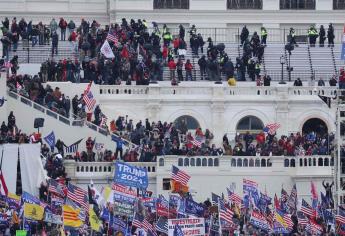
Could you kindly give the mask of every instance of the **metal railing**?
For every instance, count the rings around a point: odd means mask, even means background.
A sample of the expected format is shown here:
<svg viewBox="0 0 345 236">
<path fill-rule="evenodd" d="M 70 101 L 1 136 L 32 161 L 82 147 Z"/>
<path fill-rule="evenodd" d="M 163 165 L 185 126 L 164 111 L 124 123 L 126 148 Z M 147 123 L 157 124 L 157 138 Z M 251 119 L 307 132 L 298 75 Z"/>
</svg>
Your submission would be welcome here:
<svg viewBox="0 0 345 236">
<path fill-rule="evenodd" d="M 73 118 L 69 118 L 53 111 L 37 103 L 36 103 L 29 99 L 15 92 L 8 89 L 7 92 L 9 97 L 13 98 L 14 99 L 43 113 L 50 117 L 51 117 L 69 126 L 77 126 L 82 127 L 85 125 L 89 128 L 98 133 L 104 136 L 112 136 L 119 137 L 118 135 L 114 134 L 110 134 L 108 130 L 100 127 L 84 119 L 77 117 Z M 123 139 L 126 141 L 131 145 L 135 145 L 133 143 L 128 140 Z"/>
</svg>

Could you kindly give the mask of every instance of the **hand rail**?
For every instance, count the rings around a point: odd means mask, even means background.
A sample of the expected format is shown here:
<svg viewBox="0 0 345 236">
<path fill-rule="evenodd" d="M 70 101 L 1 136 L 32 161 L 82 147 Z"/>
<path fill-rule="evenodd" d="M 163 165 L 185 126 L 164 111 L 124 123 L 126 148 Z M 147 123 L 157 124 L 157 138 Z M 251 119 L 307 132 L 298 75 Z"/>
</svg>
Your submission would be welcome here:
<svg viewBox="0 0 345 236">
<path fill-rule="evenodd" d="M 76 123 L 74 119 L 68 118 L 41 105 L 7 88 L 7 92 L 9 96 L 17 100 L 19 99 L 19 101 L 49 116 L 56 119 L 65 124 L 71 126 L 84 126 L 79 123 Z M 84 124 L 90 129 L 94 130 L 94 131 L 103 135 L 106 136 L 110 135 L 110 137 L 114 136 L 116 137 L 120 137 L 119 135 L 112 133 L 114 134 L 109 134 L 108 130 L 107 130 L 96 125 L 79 117 L 75 117 L 83 120 L 83 124 Z M 125 139 L 124 139 L 126 141 L 131 145 L 133 145 L 137 146 L 130 141 Z"/>
</svg>

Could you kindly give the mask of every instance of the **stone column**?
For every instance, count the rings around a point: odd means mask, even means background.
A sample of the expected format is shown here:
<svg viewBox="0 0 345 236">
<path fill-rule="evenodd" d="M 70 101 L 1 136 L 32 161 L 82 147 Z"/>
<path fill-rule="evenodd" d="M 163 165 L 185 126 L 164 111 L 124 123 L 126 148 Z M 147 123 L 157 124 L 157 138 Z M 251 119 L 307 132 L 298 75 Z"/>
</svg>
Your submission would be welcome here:
<svg viewBox="0 0 345 236">
<path fill-rule="evenodd" d="M 277 132 L 278 137 L 280 137 L 280 135 L 287 135 L 289 128 L 290 124 L 288 114 L 289 114 L 289 110 L 288 95 L 289 97 L 288 91 L 288 87 L 284 86 L 280 86 L 282 87 L 277 87 L 277 96 L 276 115 L 276 123 L 280 124 L 281 125 Z"/>
</svg>

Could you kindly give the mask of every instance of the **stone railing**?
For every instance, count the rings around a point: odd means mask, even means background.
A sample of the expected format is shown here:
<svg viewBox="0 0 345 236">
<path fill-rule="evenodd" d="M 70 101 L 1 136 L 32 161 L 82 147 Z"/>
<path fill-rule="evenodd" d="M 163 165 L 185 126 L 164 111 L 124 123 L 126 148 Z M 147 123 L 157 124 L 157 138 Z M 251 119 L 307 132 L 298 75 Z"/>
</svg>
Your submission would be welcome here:
<svg viewBox="0 0 345 236">
<path fill-rule="evenodd" d="M 73 179 L 76 178 L 112 178 L 114 175 L 114 162 L 77 162 L 73 160 L 65 160 L 64 163 L 65 168 L 68 176 Z M 135 166 L 140 167 L 147 169 L 149 175 L 155 174 L 156 170 L 156 162 L 133 162 L 129 164 L 131 164 Z"/>
<path fill-rule="evenodd" d="M 244 86 L 230 87 L 226 85 L 221 85 L 206 83 L 202 84 L 196 83 L 194 84 L 187 84 L 190 86 L 177 86 L 173 87 L 164 85 L 157 84 L 146 86 L 129 86 L 123 85 L 115 86 L 103 85 L 99 86 L 99 91 L 101 96 L 113 95 L 118 96 L 116 95 L 135 97 L 138 95 L 143 98 L 171 95 L 174 96 L 183 95 L 190 96 L 199 95 L 203 97 L 230 97 L 247 95 L 246 96 L 264 97 L 283 96 L 289 97 L 308 96 L 314 96 L 321 95 L 335 97 L 337 93 L 337 87 L 305 87 L 283 86 L 260 87 L 254 86 Z"/>
<path fill-rule="evenodd" d="M 129 164 L 147 169 L 150 178 L 154 178 L 157 176 L 157 172 L 166 174 L 171 172 L 171 166 L 174 165 L 180 168 L 189 169 L 195 173 L 199 170 L 202 171 L 226 171 L 241 172 L 246 171 L 250 174 L 255 168 L 255 171 L 265 172 L 269 171 L 288 172 L 295 176 L 304 175 L 312 176 L 320 174 L 320 175 L 327 176 L 332 174 L 332 167 L 334 163 L 333 159 L 329 156 L 304 156 L 298 157 L 276 156 L 267 156 L 263 157 L 251 156 L 197 156 L 193 157 L 181 156 L 162 156 L 157 158 L 157 162 L 133 162 Z M 73 160 L 65 160 L 64 163 L 68 177 L 75 179 L 112 179 L 114 175 L 114 162 L 76 162 Z"/>
</svg>

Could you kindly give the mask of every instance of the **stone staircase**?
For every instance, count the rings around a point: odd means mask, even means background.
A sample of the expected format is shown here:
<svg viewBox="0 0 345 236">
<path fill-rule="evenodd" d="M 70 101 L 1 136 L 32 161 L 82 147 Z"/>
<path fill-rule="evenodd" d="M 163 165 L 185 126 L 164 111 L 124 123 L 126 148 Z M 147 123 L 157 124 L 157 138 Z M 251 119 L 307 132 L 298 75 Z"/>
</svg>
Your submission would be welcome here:
<svg viewBox="0 0 345 236">
<path fill-rule="evenodd" d="M 58 48 L 58 55 L 54 55 L 54 57 L 51 57 L 51 43 L 49 46 L 48 44 L 42 45 L 38 45 L 38 42 L 33 48 L 30 41 L 29 46 L 29 47 L 23 45 L 23 41 L 21 39 L 18 44 L 18 48 L 17 52 L 10 51 L 10 58 L 11 58 L 15 55 L 17 55 L 19 59 L 19 63 L 36 63 L 40 64 L 45 61 L 49 58 L 54 58 L 56 62 L 57 61 L 61 59 L 73 58 L 74 59 L 79 54 L 72 52 L 72 51 L 70 42 L 66 40 L 67 41 L 59 41 Z"/>
<path fill-rule="evenodd" d="M 344 62 L 340 59 L 341 51 L 341 45 L 337 44 L 334 48 L 322 47 L 310 47 L 306 44 L 300 44 L 292 51 L 291 60 L 291 67 L 293 67 L 293 71 L 291 73 L 291 81 L 295 80 L 296 78 L 300 78 L 303 80 L 309 80 L 314 77 L 317 80 L 322 77 L 325 81 L 338 72 L 340 67 L 344 67 Z M 261 73 L 270 75 L 273 80 L 280 80 L 281 76 L 281 69 L 280 58 L 282 55 L 286 58 L 286 62 L 284 65 L 284 80 L 288 79 L 287 65 L 288 55 L 285 51 L 283 43 L 269 43 L 265 49 Z M 37 45 L 33 47 L 29 44 L 29 48 L 23 48 L 23 44 L 20 40 L 17 53 L 11 52 L 11 56 L 15 55 L 19 55 L 19 63 L 37 63 L 39 64 L 51 57 L 51 45 Z M 56 60 L 75 57 L 79 55 L 73 52 L 72 53 L 70 42 L 66 41 L 59 41 L 59 55 L 53 57 Z M 225 51 L 234 64 L 236 63 L 236 58 L 242 55 L 242 48 L 239 47 L 238 43 L 232 42 L 224 42 L 225 46 Z M 187 53 L 184 62 L 189 58 L 194 67 L 192 72 L 193 80 L 200 80 L 201 78 L 198 62 L 199 58 L 193 56 L 187 39 Z M 170 81 L 170 76 L 169 70 L 166 65 L 163 69 L 163 80 Z M 207 48 L 207 44 L 204 45 L 204 54 L 206 54 Z M 183 67 L 183 76 L 185 79 L 185 71 Z M 199 53 L 199 57 L 201 57 L 202 53 Z M 224 76 L 221 77 L 225 80 Z"/>
</svg>

